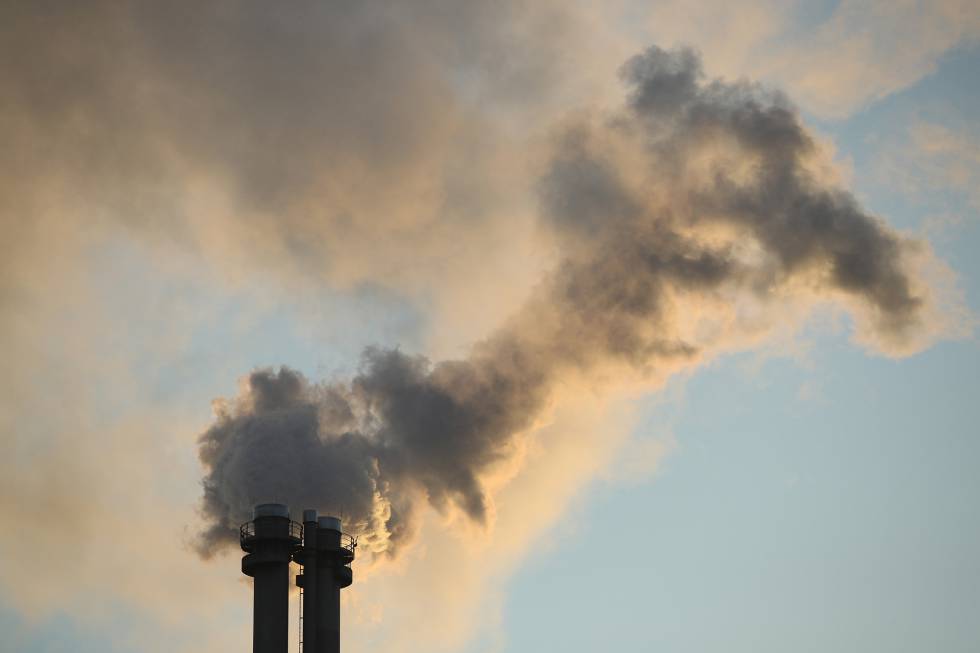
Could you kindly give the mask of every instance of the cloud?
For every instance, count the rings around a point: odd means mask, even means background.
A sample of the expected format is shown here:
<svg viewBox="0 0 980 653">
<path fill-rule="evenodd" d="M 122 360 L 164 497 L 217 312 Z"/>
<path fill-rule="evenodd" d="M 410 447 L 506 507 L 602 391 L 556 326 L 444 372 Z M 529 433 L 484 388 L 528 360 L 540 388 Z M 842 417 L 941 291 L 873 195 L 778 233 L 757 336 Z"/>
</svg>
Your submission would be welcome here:
<svg viewBox="0 0 980 653">
<path fill-rule="evenodd" d="M 199 3 L 97 2 L 82 8 L 68 2 L 4 7 L 3 73 L 8 82 L 0 93 L 0 110 L 10 142 L 2 164 L 7 184 L 5 215 L 58 211 L 58 219 L 115 229 L 170 247 L 195 251 L 237 281 L 261 270 L 295 280 L 349 287 L 376 281 L 420 295 L 459 276 L 474 277 L 474 260 L 512 277 L 514 266 L 501 260 L 515 245 L 509 236 L 528 223 L 532 206 L 525 201 L 527 131 L 539 128 L 524 117 L 564 94 L 565 79 L 576 79 L 574 96 L 588 64 L 574 76 L 558 74 L 590 56 L 563 54 L 565 38 L 582 40 L 577 15 L 559 3 L 496 3 L 493 9 L 453 3 L 306 3 L 272 16 L 266 3 Z"/>
<path fill-rule="evenodd" d="M 359 373 L 350 380 L 315 385 L 288 368 L 252 372 L 238 397 L 219 405 L 215 424 L 201 436 L 201 459 L 206 469 L 204 514 L 211 525 L 200 540 L 203 554 L 236 542 L 237 525 L 246 520 L 253 505 L 267 500 L 343 512 L 351 530 L 364 534 L 366 549 L 394 558 L 414 536 L 427 505 L 444 514 L 455 510 L 484 526 L 493 516 L 492 478 L 521 457 L 526 436 L 552 402 L 556 388 L 574 375 L 635 374 L 654 387 L 672 374 L 769 331 L 786 304 L 812 305 L 829 299 L 845 302 L 856 315 L 859 339 L 890 355 L 915 351 L 935 336 L 930 291 L 915 275 L 914 258 L 922 255 L 922 246 L 861 209 L 853 195 L 822 180 L 817 145 L 784 97 L 752 84 L 706 80 L 695 51 L 651 48 L 627 61 L 620 72 L 627 87 L 627 107 L 605 121 L 576 123 L 559 130 L 552 160 L 540 183 L 542 213 L 558 244 L 559 260 L 521 309 L 462 359 L 434 362 L 393 349 L 368 349 Z M 739 316 L 738 304 L 753 301 L 759 310 L 751 321 Z"/>
<path fill-rule="evenodd" d="M 258 493 L 279 493 L 289 503 L 345 510 L 380 559 L 402 550 L 355 589 L 364 605 L 424 588 L 466 581 L 451 601 L 428 606 L 460 624 L 450 635 L 421 631 L 415 647 L 450 646 L 466 637 L 483 589 L 496 586 L 624 440 L 629 418 L 608 415 L 610 396 L 656 389 L 663 379 L 726 350 L 749 347 L 828 302 L 842 302 L 856 312 L 861 339 L 887 354 L 911 351 L 937 336 L 931 296 L 911 264 L 929 251 L 868 214 L 828 178 L 820 150 L 786 100 L 753 84 L 709 81 L 693 53 L 650 50 L 623 68 L 629 101 L 606 108 L 624 45 L 597 8 L 562 3 L 299 3 L 293 12 L 275 12 L 268 3 L 5 3 L 0 10 L 0 120 L 4 142 L 0 152 L 0 335 L 7 372 L 1 386 L 3 517 L 20 528 L 0 539 L 0 587 L 28 615 L 64 610 L 102 626 L 98 605 L 122 603 L 192 649 L 216 637 L 229 649 L 247 639 L 247 593 L 234 564 L 203 564 L 186 551 L 180 526 L 210 528 L 210 542 L 219 545 Z M 391 348 L 373 349 L 356 375 L 314 382 L 291 370 L 258 370 L 206 425 L 201 408 L 241 371 L 281 355 L 289 336 L 273 329 L 248 338 L 234 331 L 259 314 L 292 321 L 322 288 L 358 293 L 364 287 L 382 289 L 426 315 L 428 359 Z M 200 487 L 192 435 L 204 432 L 209 499 L 206 525 L 194 513 Z M 242 481 L 266 453 L 278 457 L 275 469 L 308 470 L 308 484 L 271 476 Z M 389 643 L 419 626 L 388 611 L 381 618 Z M 78 538 L 68 558 L 54 517 Z M 503 555 L 486 565 L 486 542 L 502 545 Z M 228 295 L 249 305 L 238 314 L 226 304 Z M 54 561 L 38 572 L 38 550 Z"/>
<path fill-rule="evenodd" d="M 919 119 L 910 124 L 900 137 L 892 139 L 880 149 L 875 172 L 877 180 L 919 202 L 926 202 L 937 196 L 962 198 L 975 215 L 980 209 L 980 136 L 954 119 L 944 124 L 931 120 Z"/>
<path fill-rule="evenodd" d="M 819 113 L 839 118 L 916 82 L 935 70 L 942 54 L 962 44 L 975 43 L 980 34 L 980 14 L 973 3 L 966 0 L 944 0 L 940 2 L 924 2 L 909 0 L 901 2 L 868 2 L 846 1 L 836 7 L 833 14 L 797 49 L 787 52 L 787 56 L 779 59 L 777 74 L 781 80 L 796 79 L 788 85 L 799 100 Z"/>
<path fill-rule="evenodd" d="M 496 3 L 491 7 L 433 2 L 300 3 L 283 13 L 264 2 L 170 3 L 165 10 L 153 2 L 4 3 L 0 9 L 0 230 L 0 340 L 6 368 L 0 400 L 3 445 L 1 514 L 19 529 L 0 538 L 0 587 L 12 606 L 32 619 L 64 611 L 138 649 L 153 650 L 154 640 L 114 625 L 107 606 L 124 604 L 143 635 L 158 627 L 169 650 L 233 649 L 247 640 L 247 595 L 235 564 L 203 565 L 186 550 L 182 527 L 195 528 L 199 472 L 189 434 L 202 431 L 200 397 L 226 392 L 224 380 L 283 349 L 282 334 L 256 327 L 256 318 L 310 319 L 298 304 L 324 298 L 323 288 L 354 296 L 374 287 L 439 319 L 438 348 L 452 350 L 488 329 L 501 307 L 519 303 L 538 270 L 527 169 L 540 126 L 526 116 L 588 95 L 583 73 L 600 59 L 586 46 L 569 55 L 562 44 L 593 31 L 562 3 Z M 368 336 L 377 326 L 358 324 L 358 335 L 331 339 L 331 360 L 352 356 L 337 345 Z M 331 319 L 332 304 L 314 308 L 331 329 L 354 317 Z M 71 556 L 55 523 L 72 532 Z M 40 550 L 53 558 L 39 573 L 35 560 Z"/>
<path fill-rule="evenodd" d="M 702 3 L 693 10 L 684 2 L 657 3 L 646 12 L 651 37 L 660 43 L 692 43 L 704 50 L 710 68 L 732 78 L 744 76 L 767 79 L 787 89 L 806 111 L 832 119 L 842 119 L 874 102 L 911 85 L 936 70 L 942 55 L 954 48 L 974 44 L 980 36 L 980 14 L 970 0 L 944 0 L 940 2 L 903 1 L 899 2 L 845 0 L 835 5 L 829 15 L 819 16 L 809 3 L 777 3 L 760 1 Z"/>
</svg>

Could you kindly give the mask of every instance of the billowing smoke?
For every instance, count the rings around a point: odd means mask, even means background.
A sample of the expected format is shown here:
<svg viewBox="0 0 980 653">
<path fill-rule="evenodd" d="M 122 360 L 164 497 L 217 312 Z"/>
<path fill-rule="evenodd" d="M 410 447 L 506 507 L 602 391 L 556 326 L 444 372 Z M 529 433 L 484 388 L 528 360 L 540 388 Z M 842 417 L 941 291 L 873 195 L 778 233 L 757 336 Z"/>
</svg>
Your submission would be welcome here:
<svg viewBox="0 0 980 653">
<path fill-rule="evenodd" d="M 232 541 L 254 503 L 270 500 L 343 513 L 348 529 L 360 533 L 367 549 L 393 556 L 412 536 L 427 505 L 441 512 L 459 511 L 480 524 L 490 520 L 493 504 L 487 481 L 496 468 L 511 462 L 567 374 L 599 379 L 638 378 L 653 382 L 720 351 L 745 344 L 777 320 L 782 310 L 836 300 L 852 310 L 859 339 L 887 353 L 914 349 L 922 333 L 930 298 L 917 281 L 912 262 L 923 246 L 904 238 L 867 213 L 833 180 L 819 147 L 785 97 L 748 82 L 705 81 L 697 53 L 687 50 L 668 52 L 654 47 L 627 62 L 620 71 L 629 91 L 626 106 L 613 116 L 574 118 L 556 132 L 553 156 L 539 184 L 542 219 L 557 245 L 558 263 L 532 292 L 525 305 L 464 359 L 436 363 L 392 349 L 368 349 L 358 374 L 352 380 L 315 384 L 289 369 L 255 371 L 247 379 L 239 397 L 219 404 L 217 420 L 200 438 L 200 455 L 205 467 L 203 512 L 209 525 L 199 541 L 205 555 Z"/>
</svg>

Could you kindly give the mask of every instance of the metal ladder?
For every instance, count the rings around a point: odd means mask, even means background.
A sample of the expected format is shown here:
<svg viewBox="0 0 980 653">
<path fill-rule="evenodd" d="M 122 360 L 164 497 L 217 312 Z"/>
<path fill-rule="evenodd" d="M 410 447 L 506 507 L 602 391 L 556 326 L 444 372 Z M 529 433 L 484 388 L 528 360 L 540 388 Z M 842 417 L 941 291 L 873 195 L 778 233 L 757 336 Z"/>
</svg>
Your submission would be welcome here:
<svg viewBox="0 0 980 653">
<path fill-rule="evenodd" d="M 303 653 L 303 613 L 304 587 L 299 587 L 299 617 L 298 621 L 299 629 L 299 647 L 298 649 L 299 653 Z M 301 565 L 299 574 L 303 574 L 303 568 Z"/>
</svg>

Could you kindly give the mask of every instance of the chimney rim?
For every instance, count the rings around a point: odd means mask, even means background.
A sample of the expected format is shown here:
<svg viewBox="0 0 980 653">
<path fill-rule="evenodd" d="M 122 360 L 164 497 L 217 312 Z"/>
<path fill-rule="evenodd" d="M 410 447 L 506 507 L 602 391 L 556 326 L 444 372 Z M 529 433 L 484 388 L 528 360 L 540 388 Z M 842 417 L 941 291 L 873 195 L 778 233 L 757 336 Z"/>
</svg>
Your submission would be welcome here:
<svg viewBox="0 0 980 653">
<path fill-rule="evenodd" d="M 286 505 L 278 503 L 264 503 L 260 504 L 255 504 L 253 511 L 253 519 L 264 517 L 282 517 L 289 518 L 289 510 Z"/>
</svg>

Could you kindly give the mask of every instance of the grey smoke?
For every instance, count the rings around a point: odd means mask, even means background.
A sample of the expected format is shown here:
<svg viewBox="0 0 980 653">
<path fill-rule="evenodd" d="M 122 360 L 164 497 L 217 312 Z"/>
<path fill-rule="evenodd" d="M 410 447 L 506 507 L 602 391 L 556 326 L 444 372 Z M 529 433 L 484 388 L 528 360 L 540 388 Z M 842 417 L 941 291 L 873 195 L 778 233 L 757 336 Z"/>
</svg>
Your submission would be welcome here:
<svg viewBox="0 0 980 653">
<path fill-rule="evenodd" d="M 822 180 L 813 168 L 818 147 L 785 97 L 752 83 L 706 80 L 697 54 L 690 50 L 665 51 L 654 47 L 626 62 L 621 71 L 629 99 L 622 111 L 601 120 L 580 120 L 556 133 L 552 160 L 539 185 L 541 216 L 562 252 L 558 264 L 533 292 L 526 305 L 463 359 L 435 363 L 394 349 L 369 349 L 354 379 L 315 384 L 290 369 L 253 371 L 241 396 L 229 401 L 200 440 L 200 457 L 205 466 L 203 513 L 209 525 L 199 544 L 205 555 L 232 541 L 254 502 L 271 500 L 344 513 L 347 529 L 364 534 L 369 549 L 394 556 L 417 530 L 419 515 L 427 505 L 441 511 L 460 510 L 475 522 L 486 522 L 491 501 L 486 488 L 487 474 L 514 455 L 519 435 L 533 426 L 565 373 L 587 373 L 607 367 L 654 375 L 695 360 L 716 345 L 710 337 L 686 332 L 678 326 L 687 306 L 745 295 L 766 306 L 787 294 L 846 299 L 868 318 L 864 326 L 884 348 L 903 346 L 921 324 L 925 299 L 916 289 L 908 259 L 916 246 L 864 211 L 849 193 Z"/>
</svg>

